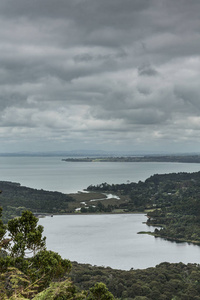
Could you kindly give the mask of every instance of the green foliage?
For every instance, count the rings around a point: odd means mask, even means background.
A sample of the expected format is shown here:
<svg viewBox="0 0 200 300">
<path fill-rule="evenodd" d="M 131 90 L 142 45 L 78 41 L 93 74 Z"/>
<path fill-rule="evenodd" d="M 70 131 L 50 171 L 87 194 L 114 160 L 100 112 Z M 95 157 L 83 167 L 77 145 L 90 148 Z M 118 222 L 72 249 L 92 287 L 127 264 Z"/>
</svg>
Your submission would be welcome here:
<svg viewBox="0 0 200 300">
<path fill-rule="evenodd" d="M 45 250 L 45 238 L 42 238 L 42 234 L 43 230 L 42 226 L 37 226 L 38 220 L 30 211 L 24 211 L 21 217 L 11 220 L 8 223 L 9 234 L 12 240 L 12 244 L 10 247 L 10 255 L 0 256 L 0 299 L 4 300 L 25 299 L 32 299 L 39 300 L 49 299 L 62 300 L 69 299 L 73 300 L 96 299 L 106 299 L 110 300 L 114 299 L 104 284 L 98 284 L 88 292 L 78 292 L 74 284 L 68 279 L 61 282 L 56 282 L 64 279 L 71 270 L 71 262 L 66 259 L 62 259 L 60 255 L 54 252 Z M 25 253 L 27 249 L 33 251 L 34 256 L 25 259 Z M 3 223 L 0 223 L 3 229 L 4 229 Z M 3 238 L 5 231 L 4 231 L 1 237 Z M 89 298 L 86 296 L 89 294 Z"/>
<path fill-rule="evenodd" d="M 42 238 L 43 226 L 37 226 L 38 220 L 30 211 L 24 211 L 21 217 L 8 221 L 8 229 L 12 242 L 10 246 L 10 255 L 0 256 L 0 262 L 1 290 L 2 296 L 1 298 L 10 296 L 14 297 L 14 293 L 18 297 L 28 296 L 28 297 L 46 287 L 51 281 L 61 277 L 71 270 L 71 265 L 70 260 L 62 259 L 61 256 L 54 252 L 45 250 L 45 243 L 46 237 Z M 35 255 L 27 259 L 24 258 L 27 250 Z"/>
<path fill-rule="evenodd" d="M 0 274 L 0 295 L 1 299 L 25 299 L 22 297 L 26 297 L 28 298 L 35 293 L 36 293 L 37 289 L 37 285 L 33 284 L 31 284 L 31 282 L 27 275 L 26 275 L 18 269 L 14 267 L 9 267 L 6 272 Z"/>
<path fill-rule="evenodd" d="M 5 181 L 1 181 L 0 185 L 2 192 L 0 195 L 0 202 L 3 209 L 3 222 L 7 223 L 9 219 L 11 219 L 16 216 L 20 216 L 23 210 L 29 210 L 38 214 L 43 213 L 53 213 L 68 212 L 68 203 L 75 201 L 71 196 L 58 192 L 47 191 L 34 189 L 22 186 L 18 183 L 9 182 Z"/>
<path fill-rule="evenodd" d="M 77 292 L 77 289 L 69 279 L 66 280 L 62 282 L 54 282 L 50 284 L 49 288 L 48 288 L 37 295 L 32 299 L 34 300 L 65 300 L 69 299 L 78 300 L 82 300 L 86 299 L 86 294 L 83 292 Z"/>
<path fill-rule="evenodd" d="M 41 225 L 37 226 L 38 220 L 30 211 L 23 211 L 22 216 L 11 220 L 8 223 L 8 227 L 9 235 L 11 238 L 13 244 L 10 247 L 11 252 L 11 256 L 18 257 L 24 257 L 26 253 L 27 250 L 35 255 L 39 250 L 41 250 L 45 248 L 45 243 L 46 237 L 42 238 L 43 228 Z"/>
<path fill-rule="evenodd" d="M 200 265 L 196 264 L 190 264 L 186 265 L 182 263 L 171 264 L 165 262 L 158 265 L 154 268 L 150 268 L 142 270 L 129 270 L 131 271 L 115 270 L 110 268 L 96 267 L 86 264 L 79 264 L 74 262 L 72 268 L 70 275 L 74 283 L 81 289 L 88 289 L 97 282 L 103 282 L 108 288 L 115 298 L 133 300 L 131 299 L 166 300 L 171 300 L 172 298 L 180 300 L 188 300 L 199 299 L 200 291 Z"/>
<path fill-rule="evenodd" d="M 31 258 L 25 259 L 22 257 L 15 258 L 8 256 L 5 258 L 0 258 L 0 277 L 1 281 L 0 290 L 0 299 L 2 299 L 2 295 L 10 296 L 14 294 L 25 296 L 29 298 L 33 295 L 41 291 L 49 285 L 53 281 L 62 278 L 71 270 L 71 263 L 69 260 L 63 259 L 56 253 L 49 251 L 43 250 L 45 251 L 40 251 L 37 255 Z"/>
<path fill-rule="evenodd" d="M 114 300 L 114 296 L 108 291 L 108 289 L 104 283 L 100 282 L 101 283 L 96 283 L 94 287 L 90 288 L 90 294 L 88 298 L 88 300 Z"/>
<path fill-rule="evenodd" d="M 160 230 L 156 229 L 154 233 L 155 236 L 159 236 L 167 239 L 179 241 L 184 241 L 192 243 L 200 244 L 200 201 L 199 197 L 200 191 L 200 172 L 190 173 L 182 173 L 165 174 L 161 175 L 156 174 L 150 177 L 144 182 L 135 183 L 110 185 L 105 183 L 95 186 L 89 186 L 87 190 L 92 191 L 117 193 L 119 195 L 126 196 L 126 202 L 119 204 L 118 208 L 131 212 L 136 211 L 143 211 L 147 210 L 148 219 L 147 224 L 153 226 L 158 225 L 162 227 Z M 105 211 L 103 207 L 100 210 Z"/>
<path fill-rule="evenodd" d="M 65 274 L 70 272 L 71 268 L 71 263 L 70 261 L 66 259 L 62 259 L 60 255 L 52 251 L 48 251 L 44 250 L 45 251 L 40 251 L 37 255 L 30 259 L 31 265 L 31 269 L 29 273 L 31 274 L 31 279 L 36 280 L 42 278 L 41 282 L 41 286 L 42 286 L 46 287 L 51 281 L 64 276 Z"/>
</svg>

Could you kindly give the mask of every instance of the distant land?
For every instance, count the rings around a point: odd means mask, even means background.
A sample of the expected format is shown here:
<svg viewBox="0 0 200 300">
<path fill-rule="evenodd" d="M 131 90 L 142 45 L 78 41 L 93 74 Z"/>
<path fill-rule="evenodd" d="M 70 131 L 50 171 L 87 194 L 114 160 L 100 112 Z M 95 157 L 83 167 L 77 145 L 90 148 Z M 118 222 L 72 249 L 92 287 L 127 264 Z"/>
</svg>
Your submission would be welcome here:
<svg viewBox="0 0 200 300">
<path fill-rule="evenodd" d="M 55 151 L 37 151 L 39 152 L 34 151 L 6 152 L 0 152 L 0 157 L 60 157 L 58 156 L 65 157 L 94 157 L 92 158 L 99 157 L 97 158 L 106 157 L 135 157 L 135 156 L 139 157 L 168 156 L 196 156 L 200 155 L 200 153 L 195 152 L 193 153 L 178 153 L 151 151 L 117 151 L 95 150 L 86 150 L 81 149 L 77 150 Z"/>
<path fill-rule="evenodd" d="M 134 156 L 108 157 L 90 157 L 80 158 L 68 158 L 62 159 L 62 161 L 69 162 L 167 162 L 188 163 L 200 163 L 200 155 L 153 155 L 151 156 Z"/>
</svg>

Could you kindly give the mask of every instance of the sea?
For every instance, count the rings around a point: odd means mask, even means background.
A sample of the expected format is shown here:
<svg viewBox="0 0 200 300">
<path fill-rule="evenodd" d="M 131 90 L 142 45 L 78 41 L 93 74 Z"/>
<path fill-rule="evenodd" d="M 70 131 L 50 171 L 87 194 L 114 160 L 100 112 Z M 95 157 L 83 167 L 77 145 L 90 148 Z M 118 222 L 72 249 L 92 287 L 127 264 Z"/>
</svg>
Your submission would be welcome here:
<svg viewBox="0 0 200 300">
<path fill-rule="evenodd" d="M 38 223 L 44 226 L 44 234 L 47 238 L 47 249 L 57 252 L 63 257 L 81 263 L 86 263 L 99 266 L 108 266 L 112 268 L 125 270 L 136 269 L 142 269 L 155 266 L 164 261 L 170 262 L 199 263 L 200 253 L 200 247 L 186 243 L 178 243 L 167 241 L 163 239 L 144 234 L 136 234 L 140 231 L 153 231 L 155 228 L 148 227 L 145 223 L 147 217 L 143 214 L 124 214 L 108 215 L 66 215 L 41 218 Z M 54 191 L 59 191 L 65 193 L 73 193 L 84 190 L 90 185 L 100 184 L 104 182 L 111 184 L 143 181 L 153 174 L 163 174 L 176 172 L 196 172 L 200 170 L 200 164 L 192 163 L 136 162 L 68 162 L 62 161 L 63 157 L 0 157 L 0 181 L 8 181 L 20 183 L 23 186 L 39 189 Z"/>
<path fill-rule="evenodd" d="M 69 193 L 77 192 L 87 188 L 90 184 L 95 185 L 103 183 L 116 184 L 143 181 L 153 174 L 161 174 L 177 172 L 196 172 L 200 170 L 200 164 L 194 163 L 179 163 L 157 162 L 66 162 L 61 160 L 67 157 L 0 157 L 0 181 L 10 181 L 19 183 L 23 186 L 39 189 Z"/>
</svg>

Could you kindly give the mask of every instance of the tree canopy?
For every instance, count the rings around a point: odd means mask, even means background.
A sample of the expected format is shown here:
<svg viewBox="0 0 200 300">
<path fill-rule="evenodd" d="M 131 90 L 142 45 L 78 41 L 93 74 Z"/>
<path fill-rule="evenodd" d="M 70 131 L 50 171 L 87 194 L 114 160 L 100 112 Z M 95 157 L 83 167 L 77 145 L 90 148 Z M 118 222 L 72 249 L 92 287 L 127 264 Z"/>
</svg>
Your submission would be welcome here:
<svg viewBox="0 0 200 300">
<path fill-rule="evenodd" d="M 8 227 L 9 235 L 11 239 L 12 242 L 10 248 L 11 252 L 11 256 L 18 257 L 23 257 L 27 254 L 33 253 L 34 256 L 38 251 L 45 249 L 45 245 L 46 237 L 42 237 L 43 230 L 43 226 L 39 225 L 37 227 L 38 220 L 39 219 L 35 217 L 32 212 L 28 211 L 23 211 L 22 216 L 11 220 L 8 223 Z"/>
<path fill-rule="evenodd" d="M 112 300 L 114 298 L 103 283 L 97 283 L 92 290 L 84 291 L 79 291 L 78 289 L 70 279 L 67 274 L 71 271 L 71 263 L 68 259 L 63 259 L 59 254 L 52 251 L 47 251 L 45 247 L 46 238 L 42 237 L 43 227 L 37 225 L 38 220 L 31 211 L 27 211 L 23 211 L 22 216 L 9 221 L 7 228 L 0 219 L 0 246 L 4 241 L 4 237 L 7 229 L 10 239 L 7 240 L 10 245 L 6 253 L 0 253 L 0 299 L 5 300 L 17 300 L 27 299 L 42 300 L 60 300 L 75 299 L 79 300 L 92 299 Z M 27 258 L 26 257 L 27 251 L 32 253 L 33 255 Z M 0 215 L 2 211 L 0 208 Z"/>
</svg>

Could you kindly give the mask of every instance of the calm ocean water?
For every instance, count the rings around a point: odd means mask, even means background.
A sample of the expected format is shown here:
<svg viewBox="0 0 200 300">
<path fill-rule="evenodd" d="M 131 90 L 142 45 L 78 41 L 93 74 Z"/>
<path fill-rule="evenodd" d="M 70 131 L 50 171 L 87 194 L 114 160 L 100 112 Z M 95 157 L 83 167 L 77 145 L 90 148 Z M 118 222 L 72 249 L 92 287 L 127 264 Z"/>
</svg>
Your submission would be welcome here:
<svg viewBox="0 0 200 300">
<path fill-rule="evenodd" d="M 106 215 L 72 216 L 74 215 L 47 217 L 39 221 L 44 227 L 44 233 L 47 238 L 47 248 L 60 253 L 63 258 L 68 258 L 83 263 L 89 263 L 95 265 L 109 266 L 113 268 L 128 270 L 131 268 L 144 268 L 156 265 L 164 261 L 172 262 L 199 263 L 200 247 L 185 243 L 179 244 L 174 243 L 146 235 L 137 235 L 137 231 L 150 230 L 143 222 L 147 219 L 144 215 L 128 215 Z M 18 182 L 22 185 L 34 188 L 47 190 L 58 191 L 66 193 L 76 192 L 85 188 L 91 184 L 99 184 L 103 182 L 112 183 L 125 183 L 128 181 L 139 182 L 144 180 L 155 173 L 159 174 L 175 172 L 195 172 L 200 170 L 200 164 L 164 163 L 101 163 L 97 162 L 93 163 L 77 163 L 63 162 L 61 157 L 0 157 L 0 181 L 9 181 Z"/>
<path fill-rule="evenodd" d="M 145 163 L 99 162 L 84 162 L 80 163 L 66 162 L 62 161 L 62 157 L 0 157 L 0 181 L 11 181 L 20 183 L 22 185 L 34 188 L 54 191 L 58 191 L 66 193 L 76 192 L 85 189 L 91 184 L 99 184 L 105 182 L 110 184 L 115 183 L 125 183 L 128 181 L 136 182 L 144 180 L 155 173 L 159 174 L 175 172 L 195 172 L 200 170 L 200 164 L 166 163 L 157 163 L 151 162 Z"/>
</svg>

